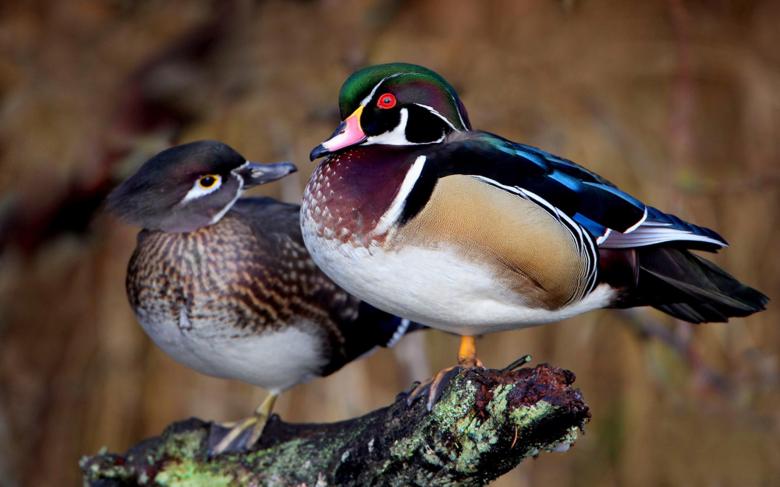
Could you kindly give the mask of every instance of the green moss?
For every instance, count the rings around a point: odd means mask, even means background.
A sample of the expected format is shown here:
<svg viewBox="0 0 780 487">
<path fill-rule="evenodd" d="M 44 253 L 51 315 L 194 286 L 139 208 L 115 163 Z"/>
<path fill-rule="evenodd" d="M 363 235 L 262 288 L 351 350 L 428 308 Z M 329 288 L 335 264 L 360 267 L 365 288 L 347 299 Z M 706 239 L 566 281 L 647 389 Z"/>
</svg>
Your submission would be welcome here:
<svg viewBox="0 0 780 487">
<path fill-rule="evenodd" d="M 390 452 L 393 457 L 399 459 L 408 459 L 415 455 L 421 443 L 422 443 L 424 434 L 416 434 L 393 443 L 390 448 Z"/>
<path fill-rule="evenodd" d="M 298 478 L 316 478 L 316 462 L 301 461 L 307 458 L 333 458 L 333 452 L 344 444 L 336 438 L 333 438 L 333 442 L 327 445 L 320 444 L 318 451 L 311 451 L 310 444 L 302 439 L 295 439 L 279 445 L 272 450 L 259 451 L 243 457 L 245 463 L 252 465 L 252 471 L 261 472 L 266 479 L 284 478 L 289 477 L 291 472 L 295 472 Z"/>
<path fill-rule="evenodd" d="M 454 379 L 455 383 L 450 388 L 450 392 L 442 397 L 434 407 L 432 413 L 432 419 L 441 426 L 450 429 L 470 411 L 473 407 L 476 394 L 476 386 L 470 381 L 465 381 L 460 377 Z"/>
<path fill-rule="evenodd" d="M 95 478 L 125 479 L 131 478 L 131 475 L 125 467 L 117 465 L 110 466 L 94 463 L 89 466 L 89 475 Z"/>
<path fill-rule="evenodd" d="M 187 459 L 179 462 L 167 464 L 165 469 L 155 477 L 155 483 L 162 486 L 172 486 L 183 487 L 187 486 L 198 487 L 202 486 L 215 487 L 226 487 L 236 484 L 237 479 L 231 475 L 219 472 L 214 468 L 204 468 L 202 464 L 200 466 L 191 459 Z"/>
<path fill-rule="evenodd" d="M 503 417 L 508 407 L 508 394 L 514 389 L 515 385 L 498 385 L 493 392 L 493 398 L 487 406 L 488 414 L 492 417 Z"/>
<path fill-rule="evenodd" d="M 514 409 L 510 414 L 510 418 L 519 429 L 531 429 L 535 423 L 543 419 L 554 412 L 555 407 L 545 401 L 540 401 L 532 406 Z M 570 445 L 576 441 L 578 437 L 579 428 L 573 425 L 559 441 L 548 445 L 540 445 L 541 449 L 537 448 L 529 449 L 528 456 L 534 456 L 540 453 L 541 450 L 548 451 L 554 451 Z"/>
<path fill-rule="evenodd" d="M 531 406 L 515 408 L 510 414 L 510 418 L 515 426 L 521 429 L 529 428 L 533 424 L 542 419 L 547 415 L 551 413 L 554 408 L 552 405 L 547 402 L 542 400 Z"/>
<path fill-rule="evenodd" d="M 498 434 L 505 421 L 505 415 L 508 393 L 512 390 L 512 386 L 502 385 L 495 388 L 493 397 L 486 407 L 488 414 L 487 419 L 481 421 L 473 411 L 459 421 L 458 430 L 461 434 L 460 440 L 462 447 L 457 456 L 451 459 L 455 462 L 456 468 L 459 472 L 470 474 L 475 473 L 480 468 L 482 456 L 492 450 L 492 446 L 498 441 Z"/>
<path fill-rule="evenodd" d="M 264 450 L 207 459 L 204 452 L 209 432 L 207 425 L 196 422 L 189 430 L 187 423 L 173 427 L 130 462 L 118 466 L 114 455 L 94 462 L 84 458 L 81 463 L 86 475 L 93 480 L 112 478 L 119 480 L 150 482 L 164 486 L 295 485 L 333 478 L 348 481 L 356 475 L 366 484 L 381 482 L 390 485 L 482 485 L 494 468 L 502 472 L 526 457 L 538 454 L 542 450 L 556 450 L 575 441 L 578 434 L 578 427 L 569 428 L 560 440 L 552 444 L 529 444 L 530 434 L 559 410 L 545 400 L 529 406 L 512 407 L 510 398 L 516 384 L 493 385 L 490 402 L 476 404 L 481 385 L 478 379 L 471 381 L 462 375 L 456 376 L 431 413 L 419 415 L 419 411 L 385 410 L 383 429 L 397 438 L 378 458 L 367 460 L 372 466 L 368 474 L 356 474 L 353 455 L 362 455 L 365 447 L 376 458 L 376 448 L 383 448 L 386 442 L 377 440 L 377 415 L 354 420 L 347 429 L 329 428 L 320 433 L 287 440 Z M 416 417 L 413 429 L 401 422 L 404 414 L 412 413 Z M 522 448 L 507 450 L 514 429 Z M 140 460 L 155 468 L 147 468 L 138 464 Z M 156 476 L 152 479 L 142 478 L 148 473 Z"/>
<path fill-rule="evenodd" d="M 465 384 L 455 384 L 450 388 L 451 392 L 443 396 L 435 405 L 432 411 L 416 434 L 395 442 L 390 449 L 391 454 L 397 459 L 407 459 L 420 453 L 429 461 L 438 466 L 441 462 L 435 448 L 424 444 L 425 439 L 431 430 L 448 431 L 459 436 L 458 430 L 462 430 L 464 426 L 460 424 L 466 417 L 472 416 L 468 420 L 473 419 L 473 414 L 469 416 L 469 412 L 473 407 L 476 390 L 476 386 L 468 380 Z M 455 378 L 455 382 L 462 382 L 461 378 Z"/>
<path fill-rule="evenodd" d="M 166 440 L 156 452 L 158 459 L 163 457 L 188 458 L 195 456 L 200 452 L 202 443 L 204 442 L 204 434 L 202 430 L 193 431 L 178 433 L 168 436 Z"/>
<path fill-rule="evenodd" d="M 454 384 L 450 393 L 441 398 L 431 413 L 430 419 L 434 424 L 428 423 L 416 434 L 398 441 L 391 446 L 391 453 L 395 458 L 405 460 L 421 454 L 424 459 L 434 465 L 441 465 L 443 457 L 455 464 L 455 470 L 465 474 L 473 474 L 480 468 L 482 456 L 491 452 L 494 445 L 499 441 L 499 433 L 508 421 L 521 430 L 529 428 L 552 412 L 553 406 L 543 400 L 534 405 L 516 408 L 510 414 L 508 420 L 506 414 L 509 401 L 509 394 L 513 389 L 514 385 L 500 385 L 494 389 L 491 401 L 486 406 L 486 419 L 482 421 L 474 409 L 477 387 L 471 381 L 459 384 Z M 457 449 L 449 449 L 440 443 L 430 445 L 426 443 L 429 429 L 427 426 L 432 426 L 431 430 L 446 432 L 456 437 L 455 443 L 461 446 Z M 570 442 L 576 439 L 576 428 L 572 435 L 568 435 L 563 441 L 549 447 L 550 450 L 565 442 Z M 528 454 L 535 454 L 539 452 L 533 449 Z"/>
</svg>

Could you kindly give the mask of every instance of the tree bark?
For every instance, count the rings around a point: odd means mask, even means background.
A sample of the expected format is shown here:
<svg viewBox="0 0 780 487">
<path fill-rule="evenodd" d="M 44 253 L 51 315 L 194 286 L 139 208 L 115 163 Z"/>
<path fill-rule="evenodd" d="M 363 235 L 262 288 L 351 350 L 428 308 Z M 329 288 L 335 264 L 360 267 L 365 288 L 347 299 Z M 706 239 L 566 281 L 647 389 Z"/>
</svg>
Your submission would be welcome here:
<svg viewBox="0 0 780 487">
<path fill-rule="evenodd" d="M 407 393 L 400 394 L 390 406 L 373 411 L 364 416 L 333 424 L 289 424 L 272 415 L 255 450 L 209 457 L 206 453 L 211 436 L 217 426 L 194 418 L 172 424 L 160 436 L 145 440 L 122 455 L 103 453 L 81 459 L 85 486 L 146 485 L 219 485 L 340 486 L 363 485 L 479 486 L 485 484 L 513 468 L 525 458 L 538 455 L 542 451 L 566 451 L 589 418 L 589 411 L 578 390 L 573 389 L 574 373 L 544 364 L 535 367 L 514 370 L 472 369 L 459 370 L 445 386 L 442 395 L 431 411 L 427 411 L 424 397 L 407 405 Z"/>
</svg>

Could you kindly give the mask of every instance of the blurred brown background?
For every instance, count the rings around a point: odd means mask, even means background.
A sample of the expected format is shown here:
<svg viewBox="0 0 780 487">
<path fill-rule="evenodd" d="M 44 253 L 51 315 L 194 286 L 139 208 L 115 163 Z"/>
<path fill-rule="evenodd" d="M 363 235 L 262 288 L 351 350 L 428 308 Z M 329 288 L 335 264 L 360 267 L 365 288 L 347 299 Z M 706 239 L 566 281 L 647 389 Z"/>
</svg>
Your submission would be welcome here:
<svg viewBox="0 0 780 487">
<path fill-rule="evenodd" d="M 714 260 L 775 299 L 780 295 L 780 1 L 664 1 L 540 0 L 476 2 L 367 0 L 166 2 L 77 0 L 3 2 L 0 6 L 0 415 L 0 485 L 73 485 L 79 482 L 77 459 L 104 446 L 119 451 L 189 415 L 226 421 L 247 415 L 265 393 L 247 386 L 201 376 L 171 361 L 152 345 L 134 321 L 124 296 L 124 271 L 137 232 L 100 213 L 99 204 L 107 190 L 149 156 L 171 143 L 203 138 L 223 139 L 253 160 L 293 160 L 301 172 L 263 191 L 296 202 L 311 170 L 307 152 L 335 128 L 337 91 L 346 75 L 364 64 L 400 60 L 421 63 L 442 73 L 459 89 L 475 126 L 542 147 L 587 165 L 650 203 L 721 232 L 733 245 Z M 653 311 L 593 313 L 556 325 L 490 336 L 480 342 L 481 357 L 489 366 L 501 366 L 523 354 L 573 370 L 594 415 L 585 435 L 567 454 L 547 454 L 526 463 L 494 484 L 502 486 L 780 486 L 780 384 L 779 380 L 780 316 L 774 300 L 768 311 L 746 319 L 696 327 L 673 321 Z M 282 396 L 276 411 L 288 421 L 331 421 L 352 417 L 387 403 L 411 382 L 455 361 L 456 339 L 433 331 Z"/>
</svg>

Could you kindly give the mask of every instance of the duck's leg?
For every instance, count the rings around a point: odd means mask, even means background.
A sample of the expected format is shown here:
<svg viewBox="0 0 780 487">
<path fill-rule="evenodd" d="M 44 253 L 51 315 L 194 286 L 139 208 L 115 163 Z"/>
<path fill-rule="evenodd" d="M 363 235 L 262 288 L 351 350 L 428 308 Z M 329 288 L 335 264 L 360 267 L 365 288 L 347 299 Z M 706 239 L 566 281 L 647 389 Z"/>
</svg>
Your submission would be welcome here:
<svg viewBox="0 0 780 487">
<path fill-rule="evenodd" d="M 234 451 L 246 450 L 254 446 L 261 436 L 264 428 L 269 418 L 278 395 L 277 393 L 269 393 L 264 400 L 256 409 L 253 415 L 235 424 L 211 451 L 212 454 L 219 454 L 229 450 Z"/>
<path fill-rule="evenodd" d="M 428 391 L 427 410 L 432 410 L 433 406 L 438 400 L 445 386 L 461 369 L 466 368 L 483 367 L 482 362 L 476 357 L 476 338 L 473 336 L 461 336 L 461 339 L 458 354 L 458 364 L 441 370 L 432 378 L 418 385 L 411 391 L 407 400 L 407 404 L 410 404 L 427 389 Z"/>
<path fill-rule="evenodd" d="M 461 336 L 461 338 L 458 355 L 458 365 L 465 368 L 483 367 L 482 362 L 477 358 L 476 347 L 476 338 L 473 336 Z"/>
</svg>

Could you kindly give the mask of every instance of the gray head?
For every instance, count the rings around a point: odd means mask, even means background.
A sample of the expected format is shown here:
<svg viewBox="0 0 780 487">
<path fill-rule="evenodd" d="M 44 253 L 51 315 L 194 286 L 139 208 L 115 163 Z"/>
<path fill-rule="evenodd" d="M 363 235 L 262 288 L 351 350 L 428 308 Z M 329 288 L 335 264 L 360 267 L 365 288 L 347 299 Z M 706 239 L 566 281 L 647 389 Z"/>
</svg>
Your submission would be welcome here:
<svg viewBox="0 0 780 487">
<path fill-rule="evenodd" d="M 107 200 L 107 209 L 126 222 L 148 229 L 176 232 L 188 232 L 218 222 L 233 205 L 245 189 L 279 179 L 297 170 L 292 163 L 261 164 L 250 162 L 229 146 L 217 141 L 198 141 L 170 148 L 156 155 L 141 166 L 137 172 L 112 191 Z"/>
</svg>

